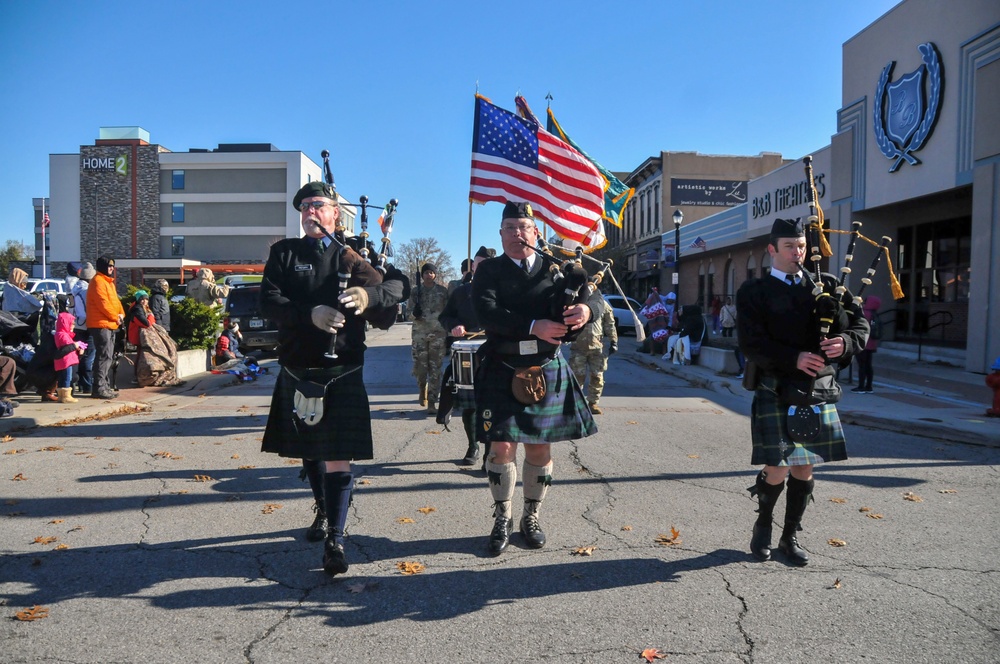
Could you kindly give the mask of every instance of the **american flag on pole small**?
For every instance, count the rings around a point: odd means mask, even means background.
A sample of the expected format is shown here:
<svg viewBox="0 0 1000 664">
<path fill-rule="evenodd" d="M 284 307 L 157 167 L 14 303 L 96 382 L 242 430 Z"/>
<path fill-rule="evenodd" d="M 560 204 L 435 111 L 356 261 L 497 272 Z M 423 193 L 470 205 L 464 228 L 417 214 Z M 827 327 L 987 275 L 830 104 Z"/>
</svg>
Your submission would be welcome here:
<svg viewBox="0 0 1000 664">
<path fill-rule="evenodd" d="M 42 224 L 42 228 L 48 228 L 50 224 L 50 220 L 48 212 L 46 211 L 43 216 Z"/>
<path fill-rule="evenodd" d="M 531 204 L 537 217 L 565 239 L 580 243 L 586 249 L 602 243 L 595 243 L 595 229 L 599 228 L 604 210 L 604 180 L 591 162 L 563 141 L 549 133 L 536 122 L 522 118 L 492 104 L 477 94 L 476 101 L 470 191 L 470 200 L 481 203 L 488 202 L 526 201 Z"/>
</svg>

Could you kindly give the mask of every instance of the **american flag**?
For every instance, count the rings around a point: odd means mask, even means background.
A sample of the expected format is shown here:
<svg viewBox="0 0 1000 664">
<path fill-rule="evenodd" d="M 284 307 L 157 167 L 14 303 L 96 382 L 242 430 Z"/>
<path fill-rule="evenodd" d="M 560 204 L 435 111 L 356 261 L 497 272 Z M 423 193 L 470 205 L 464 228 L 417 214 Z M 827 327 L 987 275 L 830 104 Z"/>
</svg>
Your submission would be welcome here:
<svg viewBox="0 0 1000 664">
<path fill-rule="evenodd" d="M 581 244 L 585 248 L 597 246 L 595 229 L 599 229 L 604 209 L 604 180 L 592 163 L 567 144 L 540 127 L 538 123 L 521 118 L 488 102 L 485 98 L 477 96 L 473 142 L 470 200 L 477 202 L 527 201 L 533 206 L 537 218 L 546 223 L 561 237 Z"/>
<path fill-rule="evenodd" d="M 50 224 L 50 220 L 48 212 L 46 211 L 43 216 L 42 227 L 43 228 L 48 228 Z"/>
<path fill-rule="evenodd" d="M 690 248 L 699 248 L 703 250 L 707 250 L 707 245 L 704 239 L 699 236 L 691 243 Z"/>
</svg>

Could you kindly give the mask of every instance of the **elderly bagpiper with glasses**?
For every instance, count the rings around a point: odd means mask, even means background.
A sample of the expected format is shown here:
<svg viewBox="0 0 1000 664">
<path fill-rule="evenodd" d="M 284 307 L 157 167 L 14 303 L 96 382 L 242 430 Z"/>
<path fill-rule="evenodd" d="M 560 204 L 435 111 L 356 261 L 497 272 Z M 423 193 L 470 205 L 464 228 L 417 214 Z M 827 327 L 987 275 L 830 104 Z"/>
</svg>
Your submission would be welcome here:
<svg viewBox="0 0 1000 664">
<path fill-rule="evenodd" d="M 292 458 L 301 458 L 315 499 L 316 519 L 305 535 L 312 541 L 325 540 L 323 568 L 331 576 L 349 571 L 344 546 L 347 516 L 353 489 L 352 460 L 373 459 L 373 445 L 369 402 L 363 381 L 366 321 L 385 330 L 395 321 L 397 304 L 406 298 L 410 287 L 405 276 L 390 265 L 383 277 L 353 250 L 331 245 L 323 230 L 343 238 L 337 194 L 332 185 L 311 181 L 296 193 L 292 205 L 301 212 L 301 224 L 306 237 L 285 239 L 273 244 L 262 277 L 261 298 L 263 314 L 277 321 L 279 332 L 278 361 L 280 366 L 261 450 Z M 338 273 L 350 260 L 357 272 L 342 293 L 338 287 Z"/>
<path fill-rule="evenodd" d="M 547 540 L 539 522 L 539 508 L 552 481 L 551 442 L 582 438 L 596 433 L 596 427 L 582 391 L 560 350 L 561 340 L 570 330 L 578 330 L 598 314 L 590 304 L 575 304 L 564 309 L 560 320 L 552 320 L 553 301 L 561 302 L 565 290 L 535 248 L 539 236 L 531 206 L 524 202 L 508 202 L 504 207 L 500 230 L 503 255 L 485 261 L 478 267 L 472 283 L 475 312 L 488 338 L 481 350 L 483 360 L 475 377 L 476 420 L 478 440 L 490 446 L 486 464 L 489 486 L 494 505 L 494 526 L 489 539 L 489 552 L 497 556 L 507 548 L 513 526 L 511 506 L 517 480 L 516 455 L 519 442 L 525 446 L 522 473 L 524 507 L 520 527 L 526 547 L 542 548 Z"/>
</svg>

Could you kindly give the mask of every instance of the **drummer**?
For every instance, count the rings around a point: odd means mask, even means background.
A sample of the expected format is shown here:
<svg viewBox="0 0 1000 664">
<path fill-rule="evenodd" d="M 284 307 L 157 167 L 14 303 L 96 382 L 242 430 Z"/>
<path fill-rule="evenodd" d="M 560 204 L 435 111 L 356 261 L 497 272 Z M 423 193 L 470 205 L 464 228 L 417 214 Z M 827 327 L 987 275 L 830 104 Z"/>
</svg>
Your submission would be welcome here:
<svg viewBox="0 0 1000 664">
<path fill-rule="evenodd" d="M 478 323 L 472 300 L 472 279 L 479 264 L 486 259 L 495 257 L 496 253 L 495 249 L 481 246 L 472 260 L 467 278 L 457 287 L 451 293 L 444 309 L 437 319 L 448 333 L 446 348 L 450 350 L 453 342 L 473 334 L 482 332 L 482 328 Z M 465 466 L 474 466 L 480 458 L 480 448 L 475 436 L 475 406 L 472 390 L 463 389 L 457 391 L 457 398 L 454 403 L 454 408 L 461 409 L 462 422 L 468 441 L 468 446 L 465 456 L 459 463 Z M 489 451 L 488 441 L 483 454 L 482 469 L 485 473 L 485 458 Z M 450 375 L 451 367 L 445 369 L 445 377 Z M 444 403 L 444 394 L 440 400 Z"/>
<path fill-rule="evenodd" d="M 553 470 L 550 442 L 586 437 L 598 431 L 585 398 L 560 350 L 560 339 L 571 329 L 579 329 L 596 315 L 588 304 L 576 304 L 565 308 L 559 320 L 551 319 L 554 303 L 563 303 L 565 290 L 546 267 L 543 257 L 535 251 L 539 235 L 531 205 L 525 202 L 506 203 L 499 228 L 504 254 L 482 262 L 473 281 L 473 300 L 477 316 L 487 335 L 475 381 L 478 440 L 492 443 L 485 465 L 494 506 L 495 523 L 489 539 L 489 552 L 497 556 L 508 547 L 513 524 L 511 504 L 517 480 L 516 457 L 518 443 L 524 444 L 523 484 L 524 508 L 520 528 L 526 547 L 542 548 L 547 540 L 538 520 L 539 508 L 551 483 Z"/>
</svg>

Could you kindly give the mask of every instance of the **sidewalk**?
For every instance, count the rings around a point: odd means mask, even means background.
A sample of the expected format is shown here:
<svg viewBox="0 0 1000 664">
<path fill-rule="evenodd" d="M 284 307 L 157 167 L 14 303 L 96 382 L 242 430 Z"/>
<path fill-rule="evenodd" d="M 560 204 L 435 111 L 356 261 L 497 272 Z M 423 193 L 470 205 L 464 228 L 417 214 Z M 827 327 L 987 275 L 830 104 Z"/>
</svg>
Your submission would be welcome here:
<svg viewBox="0 0 1000 664">
<path fill-rule="evenodd" d="M 939 362 L 919 362 L 880 351 L 874 355 L 874 392 L 870 394 L 851 393 L 851 388 L 857 384 L 856 369 L 852 377 L 848 371 L 841 372 L 843 396 L 838 406 L 841 418 L 846 423 L 901 432 L 953 442 L 1000 447 L 1000 418 L 989 418 L 984 413 L 992 403 L 992 392 L 985 386 L 985 376 L 968 372 L 959 367 Z M 695 365 L 676 365 L 660 356 L 639 353 L 633 339 L 626 339 L 623 352 L 631 352 L 634 360 L 683 378 L 692 384 L 745 399 L 748 413 L 753 394 L 742 389 L 740 378 Z"/>
<path fill-rule="evenodd" d="M 78 421 L 103 418 L 118 413 L 147 410 L 155 403 L 168 399 L 176 399 L 180 397 L 193 397 L 225 387 L 240 384 L 240 379 L 229 373 L 215 374 L 208 371 L 186 378 L 182 385 L 171 387 L 147 387 L 129 386 L 120 390 L 116 399 L 108 400 L 95 399 L 88 396 L 79 397 L 76 403 L 43 402 L 33 389 L 11 399 L 18 404 L 13 416 L 0 419 L 0 436 L 13 432 L 44 426 L 51 426 Z"/>
</svg>

